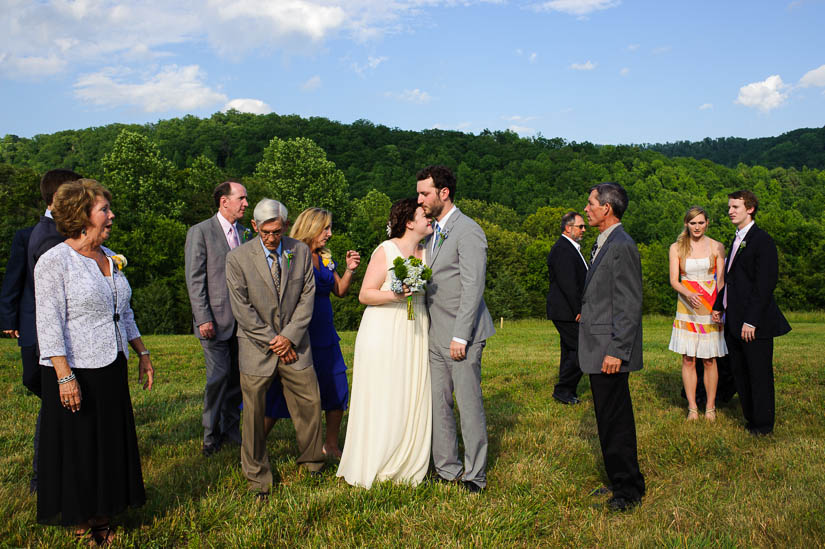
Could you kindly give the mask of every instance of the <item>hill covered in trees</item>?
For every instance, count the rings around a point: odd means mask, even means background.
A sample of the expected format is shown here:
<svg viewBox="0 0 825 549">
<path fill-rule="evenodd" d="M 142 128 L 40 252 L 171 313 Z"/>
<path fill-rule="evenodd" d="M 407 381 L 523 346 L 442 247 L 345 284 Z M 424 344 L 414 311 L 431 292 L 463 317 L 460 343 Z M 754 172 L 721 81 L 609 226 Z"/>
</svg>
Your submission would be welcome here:
<svg viewBox="0 0 825 549">
<path fill-rule="evenodd" d="M 682 228 L 682 218 L 689 205 L 702 204 L 711 215 L 710 236 L 729 244 L 734 231 L 726 217 L 728 191 L 749 187 L 761 198 L 757 222 L 774 236 L 780 253 L 780 282 L 776 293 L 781 306 L 792 310 L 825 308 L 825 226 L 821 204 L 825 194 L 825 172 L 815 169 L 736 165 L 733 169 L 708 160 L 669 157 L 649 148 L 569 143 L 559 138 L 522 138 L 510 131 L 475 134 L 437 130 L 417 132 L 389 128 L 364 121 L 344 124 L 320 118 L 228 112 L 203 119 L 189 116 L 141 126 L 113 125 L 23 139 L 7 135 L 0 144 L 0 265 L 4 266 L 14 230 L 34 223 L 42 209 L 36 186 L 42 172 L 61 166 L 100 180 L 114 192 L 115 229 L 109 246 L 129 257 L 128 275 L 134 289 L 133 306 L 145 332 L 187 332 L 191 325 L 183 273 L 183 247 L 187 228 L 214 213 L 210 195 L 215 184 L 231 177 L 245 183 L 252 205 L 264 196 L 278 198 L 289 207 L 292 219 L 306 206 L 327 207 L 335 216 L 330 247 L 338 260 L 347 248 L 357 248 L 365 259 L 383 237 L 391 200 L 415 194 L 415 171 L 428 164 L 445 164 L 457 171 L 459 207 L 480 222 L 488 235 L 489 253 L 486 299 L 493 315 L 513 318 L 543 315 L 547 287 L 545 257 L 559 233 L 559 221 L 564 211 L 583 209 L 590 186 L 604 180 L 618 181 L 628 189 L 631 204 L 622 222 L 639 244 L 644 268 L 644 311 L 672 314 L 676 298 L 668 282 L 667 250 Z M 356 327 L 361 314 L 356 285 L 348 298 L 333 300 L 339 328 Z M 583 243 L 586 254 L 597 234 L 589 230 Z"/>
<path fill-rule="evenodd" d="M 708 138 L 698 142 L 680 141 L 672 143 L 646 145 L 645 148 L 663 153 L 669 157 L 690 157 L 709 160 L 730 167 L 734 167 L 741 163 L 749 165 L 761 165 L 769 168 L 784 167 L 825 169 L 825 127 L 821 128 L 802 128 L 774 137 L 748 139 L 732 137 L 712 139 Z"/>
</svg>

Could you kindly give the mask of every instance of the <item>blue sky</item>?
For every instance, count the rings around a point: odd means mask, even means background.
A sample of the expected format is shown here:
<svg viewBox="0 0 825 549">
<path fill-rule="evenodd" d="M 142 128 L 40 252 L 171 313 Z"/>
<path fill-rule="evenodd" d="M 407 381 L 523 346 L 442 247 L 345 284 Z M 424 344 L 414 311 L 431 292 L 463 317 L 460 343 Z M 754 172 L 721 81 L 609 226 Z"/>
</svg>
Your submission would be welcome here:
<svg viewBox="0 0 825 549">
<path fill-rule="evenodd" d="M 24 136 L 121 122 L 143 123 L 190 114 L 203 117 L 231 107 L 250 112 L 320 116 L 347 123 L 360 119 L 403 129 L 443 128 L 478 133 L 485 128 L 599 143 L 641 143 L 728 136 L 755 137 L 775 135 L 801 127 L 822 127 L 825 120 L 825 0 L 680 1 L 582 0 L 153 0 L 113 2 L 104 0 L 0 0 L 0 133 Z"/>
</svg>

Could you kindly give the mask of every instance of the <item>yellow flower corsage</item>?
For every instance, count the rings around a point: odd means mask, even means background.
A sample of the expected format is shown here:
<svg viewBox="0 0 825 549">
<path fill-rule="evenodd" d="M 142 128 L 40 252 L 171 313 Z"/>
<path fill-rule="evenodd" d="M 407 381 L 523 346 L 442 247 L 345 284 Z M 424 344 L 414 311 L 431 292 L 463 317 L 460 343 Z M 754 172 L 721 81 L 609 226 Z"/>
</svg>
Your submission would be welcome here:
<svg viewBox="0 0 825 549">
<path fill-rule="evenodd" d="M 331 271 L 335 270 L 335 265 L 334 260 L 333 262 L 331 258 L 323 258 L 321 263 Z"/>
<path fill-rule="evenodd" d="M 119 271 L 122 271 L 128 264 L 128 262 L 124 255 L 120 254 L 116 254 L 111 256 L 113 262 Z"/>
</svg>

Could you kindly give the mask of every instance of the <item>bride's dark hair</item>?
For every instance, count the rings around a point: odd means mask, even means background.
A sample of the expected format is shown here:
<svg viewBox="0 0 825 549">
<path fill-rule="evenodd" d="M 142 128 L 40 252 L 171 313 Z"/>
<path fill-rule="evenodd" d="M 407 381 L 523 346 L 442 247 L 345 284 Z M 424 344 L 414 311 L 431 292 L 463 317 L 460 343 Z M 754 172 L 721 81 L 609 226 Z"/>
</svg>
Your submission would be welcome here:
<svg viewBox="0 0 825 549">
<path fill-rule="evenodd" d="M 416 211 L 419 206 L 417 202 L 417 198 L 406 198 L 396 201 L 392 206 L 390 212 L 388 225 L 390 238 L 399 238 L 403 236 L 406 230 L 406 223 L 410 221 L 414 220 Z"/>
</svg>

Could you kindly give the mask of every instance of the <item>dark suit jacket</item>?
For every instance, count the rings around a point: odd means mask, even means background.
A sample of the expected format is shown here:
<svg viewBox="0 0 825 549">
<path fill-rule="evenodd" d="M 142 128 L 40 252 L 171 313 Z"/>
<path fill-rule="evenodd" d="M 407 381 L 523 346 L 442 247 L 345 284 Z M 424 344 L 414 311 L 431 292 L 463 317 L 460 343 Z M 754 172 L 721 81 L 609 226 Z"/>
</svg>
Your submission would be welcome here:
<svg viewBox="0 0 825 549">
<path fill-rule="evenodd" d="M 717 295 L 714 310 L 725 311 L 725 322 L 730 334 L 741 338 L 742 324 L 747 323 L 756 327 L 755 337 L 765 339 L 784 335 L 792 329 L 775 302 L 773 294 L 778 278 L 778 258 L 776 246 L 769 234 L 754 224 L 748 231 L 733 259 L 733 263 L 728 267 L 732 251 L 732 242 L 726 261 L 725 287 Z M 724 296 L 727 292 L 727 308 L 723 308 Z"/>
<path fill-rule="evenodd" d="M 36 263 L 43 254 L 58 244 L 62 242 L 67 238 L 58 232 L 55 221 L 51 218 L 46 216 L 41 216 L 39 222 L 35 225 L 30 238 L 27 251 L 27 264 L 29 275 L 33 280 L 33 273 Z"/>
<path fill-rule="evenodd" d="M 603 358 L 608 355 L 621 359 L 621 373 L 642 369 L 642 277 L 640 257 L 636 244 L 620 224 L 609 236 L 598 253 L 587 274 L 582 302 L 578 350 L 580 368 L 587 374 L 600 374 Z"/>
<path fill-rule="evenodd" d="M 230 305 L 225 273 L 226 257 L 230 250 L 220 223 L 215 215 L 190 228 L 187 234 L 185 246 L 185 276 L 193 317 L 194 335 L 202 340 L 198 326 L 213 321 L 216 333 L 215 340 L 226 341 L 235 334 L 236 324 Z M 236 229 L 242 236 L 244 228 L 236 222 Z"/>
<path fill-rule="evenodd" d="M 35 315 L 33 280 L 27 267 L 27 252 L 29 240 L 34 227 L 27 227 L 16 232 L 13 238 L 5 275 L 0 293 L 0 330 L 18 330 L 20 334 L 17 344 L 22 347 L 34 345 L 36 340 Z"/>
<path fill-rule="evenodd" d="M 550 285 L 546 305 L 548 319 L 563 321 L 575 321 L 576 317 L 581 311 L 581 301 L 587 270 L 578 251 L 568 238 L 561 236 L 553 246 L 547 258 L 548 273 Z"/>
</svg>

